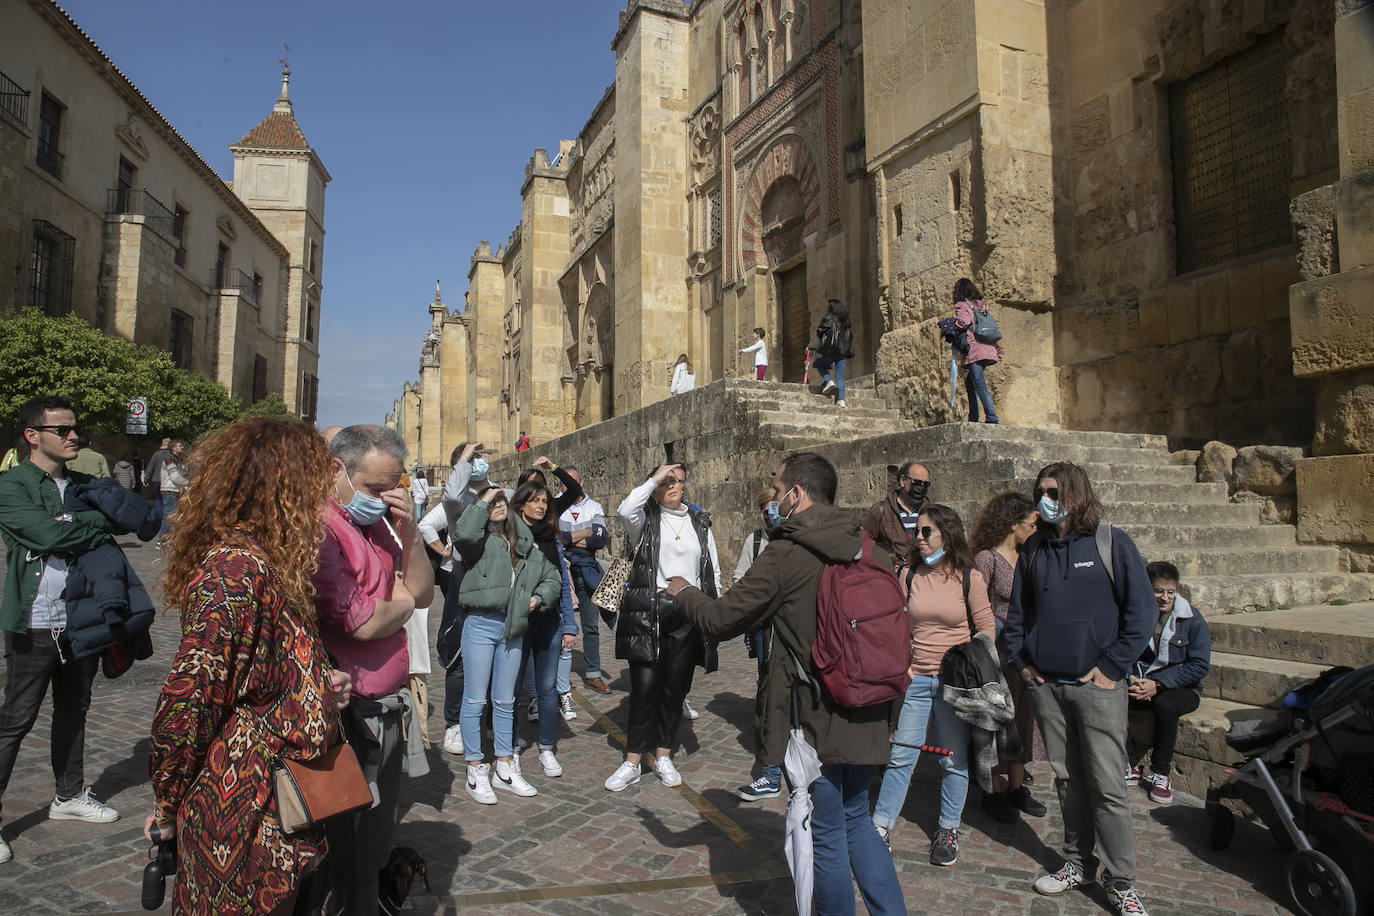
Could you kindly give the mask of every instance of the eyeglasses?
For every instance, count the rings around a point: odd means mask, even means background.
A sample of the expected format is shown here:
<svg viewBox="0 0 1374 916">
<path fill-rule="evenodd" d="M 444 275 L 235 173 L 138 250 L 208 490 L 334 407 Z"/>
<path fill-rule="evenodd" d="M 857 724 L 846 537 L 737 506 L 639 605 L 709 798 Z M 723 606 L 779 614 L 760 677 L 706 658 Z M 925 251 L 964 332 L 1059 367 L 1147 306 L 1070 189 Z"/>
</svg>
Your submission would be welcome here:
<svg viewBox="0 0 1374 916">
<path fill-rule="evenodd" d="M 934 534 L 938 533 L 940 529 L 930 526 L 922 526 L 914 530 L 913 537 L 923 539 L 928 542 Z"/>
<path fill-rule="evenodd" d="M 60 438 L 64 439 L 70 435 L 79 431 L 78 426 L 68 425 L 35 425 L 27 428 L 39 430 L 47 430 L 52 432 Z"/>
<path fill-rule="evenodd" d="M 1165 597 L 1172 598 L 1177 595 L 1177 591 L 1173 589 L 1154 589 L 1153 592 L 1156 597 Z"/>
<path fill-rule="evenodd" d="M 1037 502 L 1044 496 L 1048 495 L 1051 500 L 1058 501 L 1060 497 L 1060 488 L 1056 487 L 1045 488 L 1037 487 L 1034 490 L 1034 498 Z"/>
<path fill-rule="evenodd" d="M 685 480 L 680 478 L 670 477 L 665 480 L 660 486 L 666 489 L 684 486 Z"/>
</svg>

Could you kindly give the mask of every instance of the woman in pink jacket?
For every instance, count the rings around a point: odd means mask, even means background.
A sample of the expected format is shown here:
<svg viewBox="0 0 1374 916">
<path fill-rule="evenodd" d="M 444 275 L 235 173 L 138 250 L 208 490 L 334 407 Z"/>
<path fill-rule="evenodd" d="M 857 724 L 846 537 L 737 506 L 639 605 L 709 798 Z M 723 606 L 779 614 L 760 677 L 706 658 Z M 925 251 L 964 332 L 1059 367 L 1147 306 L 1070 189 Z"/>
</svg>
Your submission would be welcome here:
<svg viewBox="0 0 1374 916">
<path fill-rule="evenodd" d="M 966 370 L 965 381 L 969 405 L 969 422 L 979 422 L 979 401 L 981 401 L 988 424 L 998 424 L 998 420 L 984 376 L 984 367 L 993 365 L 1003 358 L 1001 342 L 989 343 L 977 339 L 974 333 L 975 311 L 986 315 L 987 309 L 981 294 L 972 281 L 962 277 L 956 283 L 953 290 L 956 324 L 964 332 L 968 345 L 962 364 Z"/>
</svg>

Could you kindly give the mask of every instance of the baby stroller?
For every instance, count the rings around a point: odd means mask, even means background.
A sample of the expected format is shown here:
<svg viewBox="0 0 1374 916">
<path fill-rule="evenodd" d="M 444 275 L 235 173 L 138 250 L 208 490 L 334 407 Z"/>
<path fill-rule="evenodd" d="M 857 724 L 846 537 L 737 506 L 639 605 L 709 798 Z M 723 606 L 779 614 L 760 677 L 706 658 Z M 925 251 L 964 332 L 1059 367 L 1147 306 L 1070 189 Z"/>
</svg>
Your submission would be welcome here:
<svg viewBox="0 0 1374 916">
<path fill-rule="evenodd" d="M 1286 864 L 1287 885 L 1297 910 L 1309 916 L 1351 916 L 1374 913 L 1374 749 L 1374 665 L 1368 665 L 1336 679 L 1323 674 L 1331 682 L 1305 709 L 1285 710 L 1259 728 L 1244 728 L 1255 723 L 1237 723 L 1227 735 L 1228 746 L 1249 759 L 1222 784 L 1209 790 L 1206 803 L 1208 838 L 1214 849 L 1226 849 L 1235 833 L 1234 815 L 1221 799 L 1241 800 L 1265 823 L 1274 839 L 1290 851 Z"/>
</svg>

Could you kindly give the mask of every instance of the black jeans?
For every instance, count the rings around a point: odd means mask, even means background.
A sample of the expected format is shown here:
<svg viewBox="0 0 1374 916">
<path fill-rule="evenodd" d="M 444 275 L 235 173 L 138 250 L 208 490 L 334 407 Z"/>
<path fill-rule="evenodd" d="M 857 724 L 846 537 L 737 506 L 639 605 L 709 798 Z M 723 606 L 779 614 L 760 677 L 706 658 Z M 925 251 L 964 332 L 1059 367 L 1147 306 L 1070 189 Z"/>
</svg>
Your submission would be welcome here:
<svg viewBox="0 0 1374 916">
<path fill-rule="evenodd" d="M 23 634 L 5 632 L 6 679 L 4 703 L 0 710 L 0 797 L 7 788 L 21 743 L 36 722 L 50 683 L 53 691 L 53 708 L 50 749 L 57 796 L 65 799 L 80 795 L 83 786 L 84 739 L 86 718 L 98 662 L 96 657 L 72 660 L 70 642 L 65 634 L 55 641 L 50 630 L 38 630 Z"/>
<path fill-rule="evenodd" d="M 658 659 L 652 663 L 630 661 L 630 700 L 627 730 L 627 749 L 628 753 L 653 754 L 657 747 L 673 748 L 676 734 L 682 720 L 682 704 L 690 690 L 697 661 L 703 649 L 701 633 L 689 624 L 684 623 L 667 633 L 661 633 Z"/>
<path fill-rule="evenodd" d="M 1161 688 L 1151 700 L 1129 700 L 1129 707 L 1133 710 L 1145 709 L 1151 711 L 1154 721 L 1154 741 L 1151 757 L 1151 771 L 1157 774 L 1169 776 L 1177 739 L 1179 718 L 1199 708 L 1200 698 L 1198 692 L 1190 688 Z M 1138 761 L 1143 754 L 1143 748 L 1139 748 L 1128 738 L 1128 755 L 1131 762 Z"/>
</svg>

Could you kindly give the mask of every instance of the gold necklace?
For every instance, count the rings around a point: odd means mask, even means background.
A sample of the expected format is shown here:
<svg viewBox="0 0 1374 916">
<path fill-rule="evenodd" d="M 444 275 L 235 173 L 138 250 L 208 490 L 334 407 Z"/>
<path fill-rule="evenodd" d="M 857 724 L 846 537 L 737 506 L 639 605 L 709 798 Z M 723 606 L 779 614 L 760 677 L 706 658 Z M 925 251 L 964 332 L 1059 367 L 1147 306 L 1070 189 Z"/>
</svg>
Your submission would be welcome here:
<svg viewBox="0 0 1374 916">
<path fill-rule="evenodd" d="M 674 533 L 673 541 L 680 541 L 682 532 L 690 521 L 690 516 L 684 518 L 682 524 L 676 527 L 673 527 L 669 516 L 665 515 L 664 518 L 668 523 L 670 528 Z"/>
</svg>

